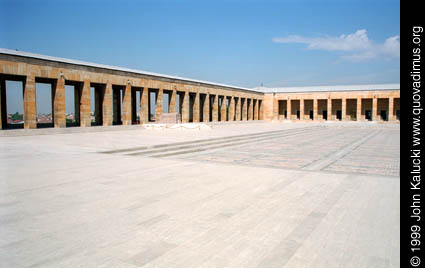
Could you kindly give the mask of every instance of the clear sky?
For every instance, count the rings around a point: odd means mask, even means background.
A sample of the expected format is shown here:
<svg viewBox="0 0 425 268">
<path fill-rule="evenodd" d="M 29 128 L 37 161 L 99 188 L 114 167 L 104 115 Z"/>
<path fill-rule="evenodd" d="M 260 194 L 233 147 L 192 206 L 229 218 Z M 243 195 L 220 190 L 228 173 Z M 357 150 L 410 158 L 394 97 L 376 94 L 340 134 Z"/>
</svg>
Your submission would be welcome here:
<svg viewBox="0 0 425 268">
<path fill-rule="evenodd" d="M 161 0 L 143 1 L 91 1 L 67 0 L 42 1 L 0 0 L 0 47 L 143 70 L 247 87 L 263 86 L 299 86 L 386 83 L 399 83 L 399 66 L 400 1 L 372 1 L 368 0 L 338 1 L 252 1 L 248 0 L 230 1 L 165 1 Z"/>
</svg>

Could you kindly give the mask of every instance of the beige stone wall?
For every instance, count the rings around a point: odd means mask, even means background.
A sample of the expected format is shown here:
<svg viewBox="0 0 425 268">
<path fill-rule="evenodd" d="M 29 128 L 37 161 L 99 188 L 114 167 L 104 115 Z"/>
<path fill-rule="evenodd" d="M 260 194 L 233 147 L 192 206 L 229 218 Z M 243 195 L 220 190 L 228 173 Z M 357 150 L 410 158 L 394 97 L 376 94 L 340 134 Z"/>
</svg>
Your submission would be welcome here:
<svg viewBox="0 0 425 268">
<path fill-rule="evenodd" d="M 301 115 L 300 121 L 309 119 L 309 113 L 312 109 L 314 120 L 324 120 L 323 112 L 327 113 L 327 120 L 337 120 L 337 113 L 341 112 L 341 120 L 353 120 L 366 121 L 366 111 L 370 111 L 372 119 L 377 121 L 382 120 L 380 111 L 385 110 L 387 114 L 387 120 L 392 121 L 397 120 L 396 114 L 400 109 L 400 90 L 364 90 L 361 91 L 316 92 L 288 93 L 266 93 L 264 96 L 264 102 L 265 106 L 263 115 L 266 120 L 284 120 L 284 112 L 286 109 L 289 120 L 297 120 L 297 111 L 300 111 Z"/>
<path fill-rule="evenodd" d="M 251 120 L 255 118 L 254 113 L 255 107 L 251 104 L 264 99 L 264 93 L 234 88 L 190 82 L 162 77 L 157 77 L 91 67 L 81 66 L 36 59 L 14 57 L 14 60 L 0 58 L 0 84 L 4 81 L 7 74 L 7 80 L 24 80 L 24 128 L 37 128 L 37 110 L 35 97 L 36 91 L 35 85 L 38 79 L 51 81 L 53 97 L 53 118 L 55 127 L 66 127 L 65 110 L 65 84 L 81 84 L 79 101 L 75 108 L 81 127 L 91 126 L 91 95 L 90 87 L 95 87 L 96 110 L 95 115 L 96 120 L 106 126 L 111 125 L 117 121 L 125 125 L 135 123 L 135 105 L 133 89 L 137 88 L 141 92 L 140 111 L 140 123 L 146 123 L 149 119 L 149 90 L 156 90 L 156 104 L 155 113 L 157 117 L 163 113 L 163 99 L 164 91 L 170 92 L 169 107 L 169 112 L 176 112 L 176 100 L 178 92 L 183 95 L 182 106 L 182 122 L 189 122 L 189 94 L 194 95 L 193 112 L 193 122 L 200 122 L 200 110 L 202 109 L 204 122 L 208 122 L 210 109 L 209 96 L 214 95 L 216 100 L 212 103 L 213 111 L 213 121 L 217 121 L 219 112 L 221 113 L 222 121 L 226 121 L 226 99 L 231 98 L 229 114 L 229 120 L 240 120 L 241 112 L 238 108 L 241 98 L 245 99 L 243 114 L 245 121 L 248 115 L 246 100 L 251 99 L 250 116 Z M 122 89 L 122 104 L 117 94 L 114 99 L 115 87 Z M 218 110 L 218 95 L 224 99 L 221 111 Z M 200 94 L 207 94 L 207 99 L 201 105 Z M 6 120 L 0 119 L 0 128 L 6 128 Z M 7 90 L 4 86 L 0 85 L 1 92 L 0 97 Z M 5 102 L 0 101 L 0 110 L 6 110 L 5 105 L 1 106 Z M 233 98 L 237 98 L 239 103 L 233 104 Z M 116 111 L 122 114 L 115 114 L 115 121 L 113 111 Z"/>
</svg>

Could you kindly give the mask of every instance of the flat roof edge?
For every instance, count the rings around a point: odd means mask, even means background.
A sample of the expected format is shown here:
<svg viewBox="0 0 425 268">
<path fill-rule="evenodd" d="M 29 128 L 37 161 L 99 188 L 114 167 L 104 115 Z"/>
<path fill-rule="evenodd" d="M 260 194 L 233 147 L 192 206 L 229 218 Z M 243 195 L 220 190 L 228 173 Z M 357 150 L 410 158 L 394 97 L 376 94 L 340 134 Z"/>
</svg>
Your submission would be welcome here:
<svg viewBox="0 0 425 268">
<path fill-rule="evenodd" d="M 134 69 L 115 66 L 88 62 L 83 61 L 64 58 L 32 53 L 28 52 L 0 48 L 0 54 L 10 55 L 38 59 L 57 62 L 61 63 L 65 63 L 84 66 L 98 68 L 106 69 L 115 71 L 119 71 L 138 74 L 158 77 L 178 80 L 209 85 L 219 86 L 257 93 L 265 93 L 258 90 L 224 84 L 194 79 L 168 75 L 150 72 Z"/>
<path fill-rule="evenodd" d="M 334 92 L 357 91 L 381 91 L 400 90 L 400 84 L 371 84 L 369 85 L 352 85 L 330 86 L 322 86 L 312 87 L 314 86 L 306 87 L 299 87 L 277 88 L 265 88 L 261 89 L 257 88 L 255 89 L 260 90 L 265 94 L 270 93 L 304 93 L 317 92 L 315 93 L 322 92 L 322 93 L 329 92 Z"/>
</svg>

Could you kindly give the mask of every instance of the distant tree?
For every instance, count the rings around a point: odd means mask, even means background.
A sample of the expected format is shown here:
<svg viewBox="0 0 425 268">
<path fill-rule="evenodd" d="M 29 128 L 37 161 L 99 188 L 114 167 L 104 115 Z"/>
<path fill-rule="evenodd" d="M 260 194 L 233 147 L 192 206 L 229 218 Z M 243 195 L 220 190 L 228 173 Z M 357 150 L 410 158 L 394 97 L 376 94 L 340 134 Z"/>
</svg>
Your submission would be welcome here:
<svg viewBox="0 0 425 268">
<path fill-rule="evenodd" d="M 23 120 L 23 115 L 18 113 L 17 111 L 16 113 L 11 116 L 11 119 L 14 120 Z"/>
</svg>

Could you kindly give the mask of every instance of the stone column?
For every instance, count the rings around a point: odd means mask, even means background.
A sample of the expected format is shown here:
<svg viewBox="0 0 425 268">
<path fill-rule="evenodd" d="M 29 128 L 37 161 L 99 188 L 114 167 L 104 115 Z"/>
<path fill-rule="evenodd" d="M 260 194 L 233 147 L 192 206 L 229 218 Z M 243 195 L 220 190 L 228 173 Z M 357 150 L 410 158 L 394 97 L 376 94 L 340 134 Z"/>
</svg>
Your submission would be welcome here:
<svg viewBox="0 0 425 268">
<path fill-rule="evenodd" d="M 242 104 L 242 108 L 241 106 L 242 112 L 242 120 L 246 121 L 247 119 L 247 98 L 244 98 L 244 102 Z"/>
<path fill-rule="evenodd" d="M 169 112 L 172 113 L 176 113 L 176 97 L 177 93 L 176 90 L 172 90 L 171 94 L 170 92 L 169 101 Z"/>
<path fill-rule="evenodd" d="M 140 118 L 141 124 L 145 124 L 149 122 L 149 91 L 148 87 L 144 87 L 142 91 L 141 92 L 141 99 L 140 106 L 141 104 L 140 113 Z"/>
<path fill-rule="evenodd" d="M 125 125 L 130 125 L 132 124 L 132 120 L 131 116 L 132 112 L 131 113 L 132 106 L 132 102 L 131 85 L 128 83 L 127 83 L 124 91 L 122 103 L 122 124 Z"/>
<path fill-rule="evenodd" d="M 23 95 L 24 101 L 24 128 L 27 129 L 33 129 L 37 128 L 37 124 L 36 105 L 36 88 L 35 77 L 33 76 L 27 76 L 24 85 L 24 97 Z"/>
<path fill-rule="evenodd" d="M 313 99 L 313 121 L 316 121 L 318 118 L 318 99 Z"/>
<path fill-rule="evenodd" d="M 253 98 L 250 98 L 250 105 L 248 113 L 249 111 L 249 120 L 254 120 L 254 102 Z"/>
<path fill-rule="evenodd" d="M 203 122 L 209 122 L 210 106 L 210 96 L 208 92 L 205 97 L 205 99 L 203 109 Z"/>
<path fill-rule="evenodd" d="M 221 122 L 226 121 L 226 96 L 223 96 L 221 104 L 220 111 Z"/>
<path fill-rule="evenodd" d="M 218 100 L 219 96 L 217 95 L 214 96 L 213 111 L 213 122 L 217 122 L 218 120 L 218 115 L 219 109 Z"/>
<path fill-rule="evenodd" d="M 104 90 L 104 96 L 102 105 L 103 115 L 103 126 L 111 126 L 113 121 L 112 106 L 113 105 L 112 86 L 111 82 L 107 82 L 106 86 Z"/>
<path fill-rule="evenodd" d="M 262 105 L 262 100 L 258 100 L 258 108 L 259 116 L 259 120 L 263 120 L 263 116 Z"/>
<path fill-rule="evenodd" d="M 200 94 L 199 92 L 195 92 L 196 95 L 195 95 L 193 107 L 193 122 L 196 123 L 200 122 Z"/>
<path fill-rule="evenodd" d="M 66 127 L 65 101 L 65 78 L 61 77 L 57 79 L 56 83 L 53 83 L 53 115 L 54 127 L 57 128 L 62 128 Z"/>
<path fill-rule="evenodd" d="M 292 119 L 292 110 L 291 103 L 291 99 L 288 98 L 287 101 L 287 118 L 285 119 L 290 120 Z"/>
<path fill-rule="evenodd" d="M 388 114 L 388 120 L 390 121 L 394 121 L 395 119 L 393 111 L 394 111 L 394 97 L 390 97 L 389 99 Z"/>
<path fill-rule="evenodd" d="M 229 109 L 229 121 L 234 121 L 235 114 L 234 111 L 235 113 L 234 97 L 235 96 L 231 96 L 230 98 Z"/>
<path fill-rule="evenodd" d="M 342 114 L 341 119 L 342 121 L 346 120 L 346 98 L 342 98 Z"/>
<path fill-rule="evenodd" d="M 182 123 L 188 123 L 189 121 L 189 100 L 190 96 L 189 95 L 189 91 L 185 91 L 184 94 L 182 105 Z"/>
<path fill-rule="evenodd" d="M 239 96 L 236 104 L 235 116 L 236 114 L 235 119 L 237 121 L 241 121 L 241 99 Z"/>
<path fill-rule="evenodd" d="M 356 105 L 356 121 L 362 121 L 361 115 L 362 113 L 362 100 L 361 98 L 357 98 Z"/>
<path fill-rule="evenodd" d="M 327 103 L 327 120 L 333 120 L 332 113 L 332 99 L 330 98 L 328 98 Z"/>
<path fill-rule="evenodd" d="M 304 99 L 300 99 L 300 120 L 304 120 L 305 119 L 304 116 L 305 118 L 304 111 Z"/>
<path fill-rule="evenodd" d="M 155 104 L 155 115 L 156 121 L 157 123 L 159 119 L 163 112 L 163 90 L 160 85 L 157 92 L 157 94 Z"/>
<path fill-rule="evenodd" d="M 376 96 L 373 97 L 372 112 L 372 121 L 376 121 L 378 120 L 377 111 L 377 100 Z"/>
<path fill-rule="evenodd" d="M 80 126 L 83 127 L 90 127 L 91 125 L 91 117 L 90 113 L 91 111 L 90 84 L 90 80 L 85 79 L 82 86 L 80 94 Z"/>
<path fill-rule="evenodd" d="M 7 110 L 6 103 L 7 105 L 6 98 L 6 80 L 0 77 L 0 129 L 5 129 L 7 126 Z"/>
</svg>

